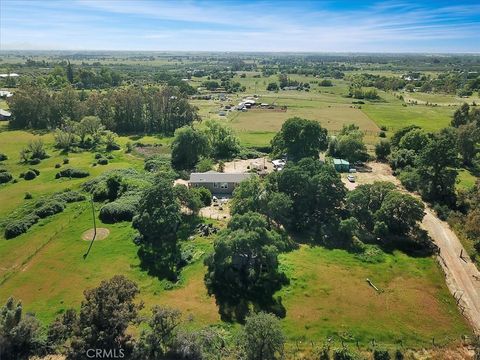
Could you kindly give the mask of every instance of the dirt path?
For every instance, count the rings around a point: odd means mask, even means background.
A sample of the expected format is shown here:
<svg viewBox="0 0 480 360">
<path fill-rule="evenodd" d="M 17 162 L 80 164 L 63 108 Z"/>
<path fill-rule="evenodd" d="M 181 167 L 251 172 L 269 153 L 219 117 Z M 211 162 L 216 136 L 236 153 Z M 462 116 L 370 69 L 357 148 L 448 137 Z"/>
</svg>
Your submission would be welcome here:
<svg viewBox="0 0 480 360">
<path fill-rule="evenodd" d="M 438 259 L 444 271 L 448 288 L 457 301 L 460 309 L 469 321 L 476 332 L 480 334 L 480 272 L 472 262 L 455 233 L 450 228 L 448 224 L 436 217 L 432 210 L 426 207 L 426 214 L 421 225 L 429 234 L 440 249 L 440 253 Z M 385 164 L 375 163 L 368 163 L 371 172 L 355 173 L 356 183 L 350 183 L 346 178 L 346 174 L 342 175 L 342 179 L 350 191 L 360 184 L 372 183 L 375 181 L 388 181 L 393 183 L 403 191 L 407 191 L 401 185 L 397 178 L 394 177 L 389 166 Z M 462 259 L 459 254 L 463 254 Z"/>
<path fill-rule="evenodd" d="M 470 322 L 477 333 L 480 333 L 480 273 L 467 254 L 458 238 L 446 223 L 437 218 L 430 209 L 427 209 L 422 225 L 439 247 L 440 251 L 439 260 L 446 276 L 446 282 L 450 291 L 458 302 L 461 310 Z M 464 257 L 459 257 L 462 252 Z"/>
</svg>

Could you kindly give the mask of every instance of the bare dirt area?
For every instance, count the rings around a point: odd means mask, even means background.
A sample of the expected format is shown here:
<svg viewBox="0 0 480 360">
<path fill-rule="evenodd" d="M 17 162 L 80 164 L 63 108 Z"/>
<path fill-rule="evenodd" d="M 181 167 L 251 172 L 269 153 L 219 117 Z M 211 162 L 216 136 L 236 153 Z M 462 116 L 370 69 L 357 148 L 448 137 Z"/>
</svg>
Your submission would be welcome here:
<svg viewBox="0 0 480 360">
<path fill-rule="evenodd" d="M 422 223 L 422 227 L 428 232 L 440 250 L 438 258 L 446 277 L 446 282 L 449 289 L 457 301 L 460 310 L 469 321 L 474 329 L 475 332 L 480 333 L 480 272 L 472 262 L 455 233 L 451 230 L 448 224 L 437 217 L 432 210 L 427 207 L 425 216 Z M 393 176 L 391 169 L 387 164 L 371 162 L 366 164 L 366 167 L 359 172 L 355 173 L 355 183 L 347 181 L 347 174 L 342 174 L 342 180 L 350 191 L 355 189 L 358 185 L 372 183 L 375 181 L 388 181 L 393 183 L 400 189 L 405 191 L 397 178 Z"/>
<path fill-rule="evenodd" d="M 98 228 L 97 227 L 96 232 L 95 240 L 102 240 L 106 239 L 109 235 L 110 234 L 110 230 L 106 228 Z M 82 234 L 82 239 L 86 241 L 91 241 L 93 238 L 95 232 L 93 228 L 86 231 Z"/>
<path fill-rule="evenodd" d="M 342 180 L 347 188 L 347 189 L 351 190 L 355 189 L 358 185 L 365 184 L 370 184 L 376 181 L 386 181 L 394 183 L 397 186 L 401 186 L 399 180 L 395 177 L 394 177 L 391 169 L 389 165 L 384 163 L 370 162 L 361 168 L 358 168 L 356 173 L 352 174 L 345 174 L 347 173 L 342 174 Z M 352 175 L 355 177 L 355 182 L 348 181 L 347 176 Z"/>
<path fill-rule="evenodd" d="M 200 210 L 199 215 L 203 217 L 218 220 L 226 220 L 230 219 L 230 211 L 228 203 L 229 199 L 219 199 L 216 203 L 212 203 L 212 206 L 204 207 Z"/>
<path fill-rule="evenodd" d="M 230 173 L 247 172 L 252 169 L 263 169 L 267 172 L 273 172 L 273 165 L 267 157 L 261 157 L 259 158 L 243 160 L 235 160 L 225 163 L 224 173 Z M 266 167 L 266 169 L 263 168 Z"/>
</svg>

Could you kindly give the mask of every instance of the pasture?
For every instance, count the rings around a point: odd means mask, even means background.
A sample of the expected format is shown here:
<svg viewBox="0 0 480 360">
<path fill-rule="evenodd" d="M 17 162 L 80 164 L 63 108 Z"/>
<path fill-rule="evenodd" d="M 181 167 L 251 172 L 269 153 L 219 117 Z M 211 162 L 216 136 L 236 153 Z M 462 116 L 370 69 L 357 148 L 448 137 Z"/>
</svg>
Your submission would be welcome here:
<svg viewBox="0 0 480 360">
<path fill-rule="evenodd" d="M 288 315 L 282 321 L 290 347 L 298 341 L 307 340 L 320 344 L 328 336 L 351 341 L 357 340 L 365 347 L 373 337 L 380 343 L 395 347 L 401 339 L 406 346 L 416 348 L 427 346 L 433 336 L 439 344 L 458 340 L 462 334 L 468 334 L 470 329 L 459 313 L 444 283 L 441 271 L 432 258 L 413 258 L 399 252 L 383 255 L 371 263 L 360 260 L 355 255 L 342 250 L 329 250 L 319 247 L 302 246 L 297 250 L 280 255 L 281 267 L 290 278 L 290 285 L 279 291 Z M 208 296 L 203 280 L 206 269 L 202 260 L 212 249 L 214 237 L 196 237 L 181 244 L 191 249 L 194 255 L 191 263 L 183 269 L 178 283 L 173 284 L 150 275 L 141 265 L 133 239 L 134 231 L 129 223 L 104 224 L 97 219 L 97 226 L 109 229 L 110 235 L 104 240 L 95 242 L 88 257 L 82 259 L 89 243 L 82 239 L 82 234 L 93 226 L 90 204 L 86 201 L 69 205 L 64 212 L 42 220 L 26 233 L 14 239 L 6 240 L 0 237 L 0 303 L 12 295 L 22 300 L 26 311 L 33 311 L 45 324 L 70 307 L 78 308 L 83 297 L 83 291 L 116 274 L 123 274 L 138 283 L 141 291 L 140 299 L 145 302 L 145 313 L 156 303 L 181 309 L 185 316 L 192 316 L 194 327 L 221 323 L 214 298 Z M 36 197 L 66 188 L 77 189 L 83 180 L 54 180 L 54 165 L 65 156 L 53 148 L 51 135 L 46 133 L 43 137 L 51 157 L 34 166 L 42 172 L 38 178 L 29 182 L 22 180 L 15 184 L 2 185 L 0 189 L 1 217 L 5 216 L 30 200 L 24 200 L 24 192 L 29 191 Z M 91 166 L 93 154 L 88 152 L 68 154 L 72 165 L 88 169 L 92 177 L 108 169 L 123 167 L 142 168 L 142 158 L 119 151 L 113 152 L 115 158 L 108 166 Z M 0 135 L 0 142 L 10 158 L 5 165 L 16 177 L 27 166 L 18 164 L 18 152 L 35 134 L 19 131 L 3 131 Z M 166 143 L 170 140 L 150 137 L 138 140 L 147 143 Z M 364 281 L 368 276 L 383 292 L 378 294 Z M 122 137 L 119 142 L 124 144 L 130 139 Z M 96 204 L 97 215 L 101 204 Z M 356 110 L 351 114 L 362 114 Z"/>
</svg>

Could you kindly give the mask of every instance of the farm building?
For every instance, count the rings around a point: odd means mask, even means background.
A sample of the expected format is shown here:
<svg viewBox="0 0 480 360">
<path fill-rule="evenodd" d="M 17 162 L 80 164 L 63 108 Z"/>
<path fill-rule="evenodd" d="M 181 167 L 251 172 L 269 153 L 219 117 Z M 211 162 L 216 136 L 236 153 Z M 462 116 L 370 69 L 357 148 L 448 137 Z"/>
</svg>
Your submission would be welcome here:
<svg viewBox="0 0 480 360">
<path fill-rule="evenodd" d="M 2 109 L 0 109 L 0 120 L 9 120 L 9 119 L 11 115 L 11 113 Z"/>
<path fill-rule="evenodd" d="M 334 158 L 333 160 L 333 164 L 335 168 L 338 172 L 348 172 L 350 167 L 350 166 L 349 162 L 343 159 L 338 159 Z"/>
<path fill-rule="evenodd" d="M 190 178 L 188 183 L 190 187 L 204 187 L 210 190 L 214 194 L 231 194 L 237 185 L 242 181 L 248 178 L 254 174 L 250 173 L 223 173 L 212 171 L 202 173 L 191 173 Z"/>
</svg>

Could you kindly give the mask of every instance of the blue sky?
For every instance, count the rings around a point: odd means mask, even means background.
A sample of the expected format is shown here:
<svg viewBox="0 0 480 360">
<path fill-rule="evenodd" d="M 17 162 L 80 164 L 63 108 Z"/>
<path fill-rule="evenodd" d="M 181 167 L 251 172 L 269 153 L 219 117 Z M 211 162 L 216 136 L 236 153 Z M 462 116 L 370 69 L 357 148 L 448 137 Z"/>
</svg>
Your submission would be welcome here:
<svg viewBox="0 0 480 360">
<path fill-rule="evenodd" d="M 412 1 L 408 0 L 376 1 L 219 1 L 87 0 L 0 0 L 0 50 L 20 49 L 37 50 L 88 50 L 257 51 L 344 52 L 480 52 L 480 1 Z"/>
</svg>

